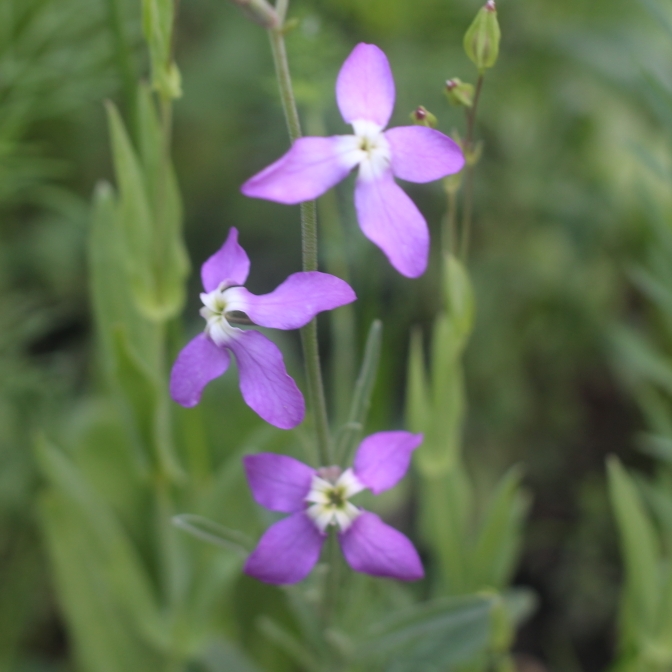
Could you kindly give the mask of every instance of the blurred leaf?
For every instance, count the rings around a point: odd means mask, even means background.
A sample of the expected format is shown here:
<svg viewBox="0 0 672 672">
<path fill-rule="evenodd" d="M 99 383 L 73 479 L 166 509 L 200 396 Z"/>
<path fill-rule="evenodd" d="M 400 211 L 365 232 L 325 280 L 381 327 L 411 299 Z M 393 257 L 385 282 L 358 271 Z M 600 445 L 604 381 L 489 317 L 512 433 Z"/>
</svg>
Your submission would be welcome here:
<svg viewBox="0 0 672 672">
<path fill-rule="evenodd" d="M 466 660 L 486 647 L 489 636 L 492 600 L 486 597 L 471 596 L 430 601 L 392 615 L 375 625 L 368 636 L 359 642 L 354 654 L 355 661 L 362 661 L 381 657 L 388 661 L 384 669 L 388 672 L 429 672 L 445 670 L 447 666 Z"/>
<path fill-rule="evenodd" d="M 672 394 L 672 362 L 657 352 L 633 330 L 625 327 L 620 327 L 615 329 L 612 336 L 619 353 L 624 357 L 629 368 L 637 377 L 661 386 L 667 392 Z"/>
<path fill-rule="evenodd" d="M 638 441 L 639 447 L 645 452 L 652 456 L 669 464 L 672 465 L 672 438 L 670 437 L 647 433 L 639 434 Z"/>
<path fill-rule="evenodd" d="M 115 568 L 106 553 L 92 547 L 89 526 L 84 517 L 89 515 L 79 507 L 75 508 L 68 494 L 53 490 L 43 495 L 40 504 L 40 511 L 47 544 L 55 571 L 59 597 L 71 630 L 76 658 L 87 672 L 144 672 L 162 669 L 161 658 L 143 643 L 137 635 L 149 624 L 135 621 L 131 628 L 124 605 L 120 604 L 118 590 L 125 585 L 109 579 L 126 573 L 121 567 Z"/>
<path fill-rule="evenodd" d="M 429 393 L 429 387 L 426 374 L 422 338 L 422 332 L 416 328 L 411 332 L 407 377 L 406 406 L 406 424 L 411 431 L 418 433 L 427 431 L 430 422 L 431 412 Z"/>
<path fill-rule="evenodd" d="M 499 591 L 503 590 L 510 579 L 518 553 L 522 535 L 524 518 L 528 508 L 528 501 L 521 491 L 520 484 L 522 473 L 520 469 L 514 466 L 502 477 L 495 490 L 485 515 L 473 555 L 469 563 L 473 586 L 491 586 Z"/>
<path fill-rule="evenodd" d="M 170 648 L 169 639 L 164 620 L 159 610 L 150 580 L 134 548 L 117 519 L 102 500 L 92 491 L 75 466 L 62 452 L 42 438 L 37 443 L 36 450 L 40 468 L 56 493 L 50 499 L 58 511 L 59 521 L 48 519 L 45 529 L 51 539 L 55 560 L 64 559 L 74 553 L 80 554 L 73 566 L 92 562 L 90 558 L 95 557 L 96 572 L 100 580 L 106 582 L 110 595 L 106 598 L 124 614 L 118 616 L 120 623 L 130 618 L 134 629 L 155 646 Z M 70 575 L 68 566 L 61 588 L 65 599 L 69 601 L 74 611 L 73 620 L 78 622 L 80 612 L 78 605 L 83 585 Z M 76 542 L 71 548 L 60 546 L 61 523 L 65 527 L 74 523 L 78 529 Z M 89 609 L 82 604 L 81 610 Z"/>
<path fill-rule="evenodd" d="M 200 657 L 200 661 L 202 662 L 209 672 L 260 672 L 260 669 L 241 651 L 230 642 L 222 640 L 218 640 L 212 643 Z"/>
<path fill-rule="evenodd" d="M 158 174 L 148 176 L 141 167 L 119 114 L 111 102 L 107 106 L 116 177 L 119 187 L 120 197 L 119 216 L 124 233 L 124 253 L 133 294 L 139 310 L 149 319 L 163 321 L 177 314 L 184 303 L 184 279 L 187 269 L 186 256 L 181 245 L 179 223 L 181 216 L 179 198 L 163 138 L 154 127 L 156 123 L 146 91 L 141 88 L 138 98 L 140 109 L 139 120 L 145 159 L 155 168 Z M 149 186 L 154 188 L 154 201 L 150 196 Z M 157 143 L 159 147 L 148 148 Z"/>
<path fill-rule="evenodd" d="M 254 548 L 255 544 L 253 540 L 243 533 L 226 527 L 201 516 L 193 514 L 181 514 L 173 517 L 172 521 L 175 526 L 187 532 L 198 539 L 208 542 L 235 552 L 245 559 Z"/>
<path fill-rule="evenodd" d="M 143 18 L 143 31 L 149 47 L 152 73 L 152 86 L 159 91 L 162 97 L 168 99 L 181 97 L 181 81 L 179 71 L 172 59 L 172 39 L 175 4 L 174 0 L 142 0 Z"/>
<path fill-rule="evenodd" d="M 134 429 L 141 444 L 147 453 L 154 458 L 162 473 L 178 480 L 182 478 L 183 474 L 174 452 L 171 427 L 166 395 L 162 382 L 156 380 L 151 372 L 132 350 L 125 331 L 120 327 L 113 330 L 116 366 L 116 379 L 123 392 L 125 407 L 130 425 Z"/>
<path fill-rule="evenodd" d="M 293 634 L 269 617 L 261 617 L 257 625 L 267 638 L 274 643 L 281 649 L 293 660 L 301 666 L 301 668 L 312 672 L 319 672 L 323 669 L 318 662 L 313 656 Z"/>
<path fill-rule="evenodd" d="M 642 635 L 655 631 L 658 614 L 660 583 L 659 563 L 660 559 L 660 549 L 656 533 L 630 478 L 617 459 L 612 457 L 608 462 L 609 489 L 611 501 L 621 537 L 621 546 L 627 571 L 627 596 L 630 613 L 629 621 L 634 629 Z"/>
<path fill-rule="evenodd" d="M 474 321 L 475 307 L 474 294 L 468 274 L 462 263 L 451 254 L 446 254 L 444 258 L 443 272 L 444 276 L 444 288 L 446 299 L 446 309 L 461 344 L 465 342 L 472 330 Z"/>
<path fill-rule="evenodd" d="M 337 463 L 345 465 L 349 464 L 354 450 L 363 430 L 371 401 L 371 396 L 376 378 L 380 356 L 382 333 L 382 324 L 381 320 L 375 320 L 371 325 L 367 339 L 361 367 L 356 383 L 347 423 L 341 430 L 337 446 Z"/>
</svg>

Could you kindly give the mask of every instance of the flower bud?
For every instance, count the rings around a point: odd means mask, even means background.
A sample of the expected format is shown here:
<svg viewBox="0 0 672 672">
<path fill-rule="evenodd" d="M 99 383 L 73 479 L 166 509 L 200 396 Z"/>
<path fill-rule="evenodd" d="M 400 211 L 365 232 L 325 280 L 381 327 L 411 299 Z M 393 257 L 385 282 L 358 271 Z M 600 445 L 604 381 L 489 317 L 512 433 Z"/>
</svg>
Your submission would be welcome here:
<svg viewBox="0 0 672 672">
<path fill-rule="evenodd" d="M 467 55 L 477 67 L 481 73 L 485 70 L 495 65 L 498 55 L 500 38 L 501 34 L 494 0 L 488 0 L 485 6 L 480 9 L 464 37 L 464 48 Z"/>
<path fill-rule="evenodd" d="M 437 124 L 437 118 L 423 106 L 420 106 L 410 114 L 410 119 L 414 124 L 424 126 L 431 128 L 436 128 Z"/>
<path fill-rule="evenodd" d="M 448 99 L 451 104 L 457 106 L 471 107 L 473 103 L 474 90 L 474 86 L 468 83 L 463 82 L 458 78 L 453 78 L 446 81 L 445 88 L 445 92 Z"/>
</svg>

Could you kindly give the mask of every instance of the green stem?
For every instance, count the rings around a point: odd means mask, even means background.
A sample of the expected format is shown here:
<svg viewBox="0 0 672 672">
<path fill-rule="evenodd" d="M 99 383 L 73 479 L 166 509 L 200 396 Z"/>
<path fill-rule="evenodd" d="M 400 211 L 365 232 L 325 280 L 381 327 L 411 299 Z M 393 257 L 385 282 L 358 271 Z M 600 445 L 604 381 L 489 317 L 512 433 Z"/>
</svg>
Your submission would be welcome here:
<svg viewBox="0 0 672 672">
<path fill-rule="evenodd" d="M 356 356 L 357 350 L 355 310 L 352 303 L 329 312 L 333 353 L 331 373 L 332 413 L 338 425 L 345 422 L 348 414 L 356 373 Z M 319 231 L 326 243 L 325 263 L 327 272 L 350 283 L 350 274 L 346 252 L 347 246 L 337 200 L 336 191 L 332 189 L 326 192 L 318 201 Z M 307 123 L 307 133 L 312 136 L 323 136 L 327 134 L 322 115 L 318 109 L 313 108 L 308 114 Z M 335 456 L 337 461 L 341 456 L 337 447 Z"/>
<path fill-rule="evenodd" d="M 308 389 L 308 395 L 314 418 L 319 457 L 324 466 L 333 464 L 333 453 L 330 439 L 317 336 L 317 322 L 315 318 L 300 331 L 305 363 Z M 269 29 L 269 34 L 282 103 L 291 142 L 302 136 L 298 112 L 293 92 L 282 26 Z M 317 237 L 317 213 L 315 200 L 300 204 L 302 235 L 303 271 L 314 271 L 318 269 Z"/>
<path fill-rule="evenodd" d="M 116 61 L 122 85 L 124 100 L 124 106 L 127 118 L 131 121 L 132 139 L 137 140 L 135 125 L 136 101 L 136 84 L 137 78 L 133 61 L 131 57 L 132 51 L 125 32 L 123 12 L 119 0 L 107 0 L 109 19 L 114 39 Z"/>
<path fill-rule="evenodd" d="M 442 248 L 445 255 L 449 253 L 456 255 L 458 251 L 457 248 L 457 233 L 456 229 L 457 213 L 457 195 L 455 189 L 447 185 L 445 189 L 447 197 L 447 212 L 445 220 L 445 227 L 442 234 Z M 445 183 L 452 178 L 444 178 Z"/>
<path fill-rule="evenodd" d="M 467 260 L 471 230 L 473 207 L 473 185 L 474 169 L 475 165 L 473 161 L 474 141 L 474 132 L 477 108 L 484 79 L 483 75 L 480 73 L 476 86 L 472 107 L 468 109 L 467 116 L 467 126 L 464 150 L 467 161 L 465 172 L 465 183 L 463 215 L 461 235 L 462 234 L 460 255 L 463 260 Z"/>
</svg>

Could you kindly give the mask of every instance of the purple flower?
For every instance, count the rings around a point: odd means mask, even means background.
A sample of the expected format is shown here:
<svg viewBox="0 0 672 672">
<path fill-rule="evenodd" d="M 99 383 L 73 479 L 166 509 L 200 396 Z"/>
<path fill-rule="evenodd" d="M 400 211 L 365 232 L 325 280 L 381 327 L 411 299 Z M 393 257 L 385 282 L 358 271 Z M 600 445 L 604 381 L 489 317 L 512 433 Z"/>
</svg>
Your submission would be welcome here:
<svg viewBox="0 0 672 672">
<path fill-rule="evenodd" d="M 249 272 L 249 258 L 238 242 L 238 231 L 233 227 L 220 250 L 208 259 L 200 269 L 204 292 L 200 296 L 204 306 L 199 313 L 206 319 L 205 332 L 192 339 L 179 354 L 171 372 L 170 393 L 175 402 L 189 408 L 197 404 L 207 383 L 223 374 L 230 364 L 230 351 L 235 355 L 238 365 L 240 390 L 246 403 L 266 421 L 280 428 L 290 429 L 302 422 L 305 412 L 304 398 L 292 378 L 287 374 L 281 352 L 274 343 L 257 331 L 239 329 L 231 324 L 232 314 L 243 313 L 256 325 L 281 329 L 297 329 L 308 323 L 317 313 L 347 304 L 355 300 L 355 294 L 349 285 L 335 276 L 318 272 L 301 272 L 292 274 L 271 293 L 259 296 L 252 294 L 243 287 Z"/>
<path fill-rule="evenodd" d="M 265 533 L 243 567 L 246 573 L 264 582 L 276 584 L 296 583 L 306 577 L 318 560 L 328 526 L 337 525 L 339 541 L 346 560 L 355 571 L 408 581 L 417 580 L 424 576 L 422 564 L 414 547 L 407 537 L 385 523 L 375 514 L 361 510 L 349 501 L 350 497 L 368 487 L 375 495 L 394 486 L 405 474 L 409 466 L 412 452 L 422 441 L 422 435 L 399 431 L 375 433 L 362 441 L 355 456 L 353 468 L 343 471 L 338 467 L 315 469 L 291 457 L 272 453 L 249 455 L 244 458 L 244 467 L 255 500 L 269 510 L 292 514 L 272 525 Z"/>
<path fill-rule="evenodd" d="M 344 120 L 353 126 L 354 135 L 299 138 L 283 157 L 247 181 L 242 187 L 244 195 L 290 204 L 314 199 L 345 178 L 354 167 L 360 166 L 354 197 L 359 223 L 364 235 L 381 248 L 395 268 L 406 277 L 417 277 L 423 274 L 427 265 L 429 246 L 429 234 L 424 218 L 412 201 L 394 181 L 394 177 L 417 183 L 429 182 L 461 170 L 464 164 L 462 152 L 455 142 L 440 132 L 423 126 L 399 127 L 384 131 L 392 113 L 395 96 L 394 81 L 386 55 L 375 45 L 360 43 L 354 49 L 341 68 L 336 85 L 337 102 Z"/>
</svg>

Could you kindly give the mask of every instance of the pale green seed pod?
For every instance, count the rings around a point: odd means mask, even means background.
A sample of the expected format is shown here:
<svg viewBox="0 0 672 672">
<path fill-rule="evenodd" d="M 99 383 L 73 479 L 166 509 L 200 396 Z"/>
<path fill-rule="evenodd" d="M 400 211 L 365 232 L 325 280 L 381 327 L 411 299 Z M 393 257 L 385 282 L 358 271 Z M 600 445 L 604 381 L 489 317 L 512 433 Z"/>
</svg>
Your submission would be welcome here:
<svg viewBox="0 0 672 672">
<path fill-rule="evenodd" d="M 497 13 L 494 0 L 489 0 L 479 11 L 464 37 L 464 48 L 467 55 L 477 67 L 481 73 L 495 65 L 498 56 L 501 33 L 497 18 Z"/>
</svg>

